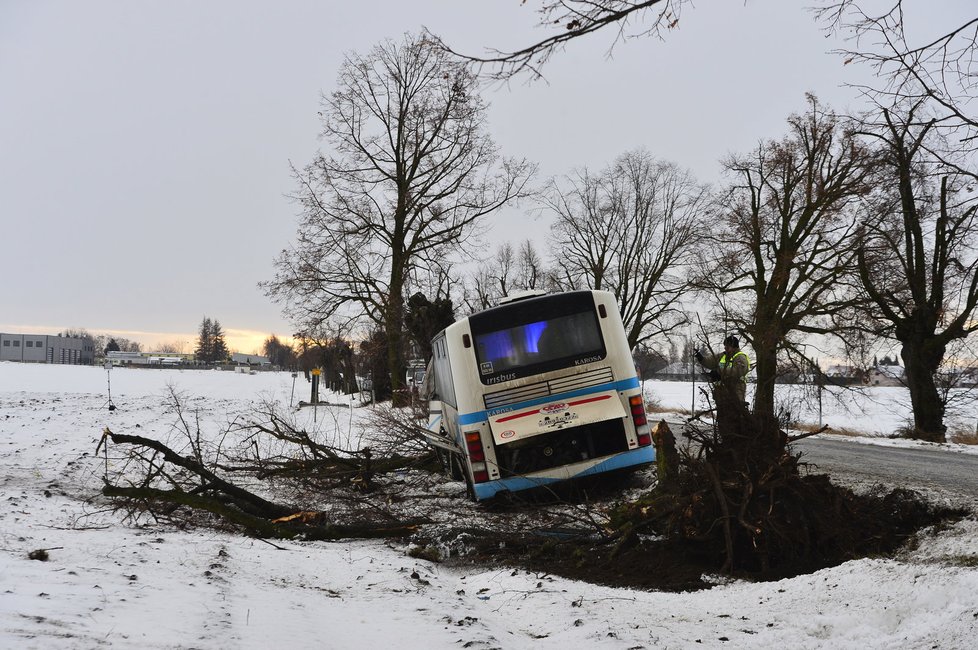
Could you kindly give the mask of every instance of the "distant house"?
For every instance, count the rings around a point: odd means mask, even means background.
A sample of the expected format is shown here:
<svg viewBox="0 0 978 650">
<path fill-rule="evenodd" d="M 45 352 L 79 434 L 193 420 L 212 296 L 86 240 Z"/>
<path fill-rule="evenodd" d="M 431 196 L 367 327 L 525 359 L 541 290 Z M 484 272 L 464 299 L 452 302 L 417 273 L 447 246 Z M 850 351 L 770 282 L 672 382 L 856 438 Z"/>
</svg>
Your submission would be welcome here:
<svg viewBox="0 0 978 650">
<path fill-rule="evenodd" d="M 862 370 L 854 366 L 844 365 L 831 365 L 825 370 L 824 375 L 826 383 L 834 385 L 851 385 L 864 383 L 866 375 Z"/>
<path fill-rule="evenodd" d="M 840 365 L 829 366 L 824 373 L 827 383 L 838 385 L 849 385 L 860 384 L 874 386 L 900 386 L 905 385 L 905 370 L 902 366 L 879 363 L 873 367 L 865 370 L 856 366 Z"/>
<path fill-rule="evenodd" d="M 900 386 L 905 385 L 905 369 L 898 365 L 890 365 L 881 363 L 868 371 L 868 384 L 874 386 Z"/>
<path fill-rule="evenodd" d="M 14 334 L 0 333 L 0 361 L 11 361 L 58 364 L 93 365 L 95 358 L 94 340 L 90 337 L 30 334 Z"/>
<path fill-rule="evenodd" d="M 251 366 L 257 366 L 262 367 L 271 365 L 268 357 L 256 355 L 249 355 L 238 353 L 233 353 L 231 356 L 231 362 L 235 364 L 241 364 Z"/>
<path fill-rule="evenodd" d="M 651 378 L 662 380 L 669 380 L 688 381 L 694 378 L 698 378 L 704 370 L 699 366 L 692 362 L 674 362 L 651 374 Z"/>
<path fill-rule="evenodd" d="M 194 363 L 194 355 L 181 353 L 143 352 L 115 351 L 108 351 L 105 356 L 106 360 L 117 366 L 123 365 L 136 366 L 173 366 L 190 364 Z"/>
</svg>

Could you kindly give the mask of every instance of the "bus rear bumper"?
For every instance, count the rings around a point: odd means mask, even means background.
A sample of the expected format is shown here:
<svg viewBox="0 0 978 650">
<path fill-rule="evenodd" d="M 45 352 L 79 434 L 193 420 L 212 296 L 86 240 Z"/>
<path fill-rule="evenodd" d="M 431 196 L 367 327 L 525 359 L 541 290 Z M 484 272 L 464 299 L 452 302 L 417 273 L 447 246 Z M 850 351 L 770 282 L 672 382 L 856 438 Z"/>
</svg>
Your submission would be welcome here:
<svg viewBox="0 0 978 650">
<path fill-rule="evenodd" d="M 652 445 L 622 452 L 593 464 L 584 462 L 523 476 L 515 476 L 473 485 L 476 501 L 488 499 L 503 491 L 514 492 L 536 488 L 568 480 L 572 480 L 627 468 L 655 463 L 655 449 Z"/>
</svg>

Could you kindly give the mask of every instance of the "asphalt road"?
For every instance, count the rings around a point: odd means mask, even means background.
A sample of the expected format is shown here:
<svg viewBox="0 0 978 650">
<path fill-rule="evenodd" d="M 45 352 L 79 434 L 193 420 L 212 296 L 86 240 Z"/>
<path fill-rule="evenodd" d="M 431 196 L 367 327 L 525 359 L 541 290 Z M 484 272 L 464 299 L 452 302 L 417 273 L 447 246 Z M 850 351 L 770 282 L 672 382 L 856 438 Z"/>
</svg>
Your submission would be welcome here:
<svg viewBox="0 0 978 650">
<path fill-rule="evenodd" d="M 940 492 L 978 503 L 978 455 L 966 454 L 918 448 L 891 447 L 820 438 L 800 440 L 792 446 L 802 453 L 801 461 L 815 464 L 815 471 L 826 473 L 841 480 L 850 479 L 859 482 L 879 482 L 912 489 Z"/>
</svg>

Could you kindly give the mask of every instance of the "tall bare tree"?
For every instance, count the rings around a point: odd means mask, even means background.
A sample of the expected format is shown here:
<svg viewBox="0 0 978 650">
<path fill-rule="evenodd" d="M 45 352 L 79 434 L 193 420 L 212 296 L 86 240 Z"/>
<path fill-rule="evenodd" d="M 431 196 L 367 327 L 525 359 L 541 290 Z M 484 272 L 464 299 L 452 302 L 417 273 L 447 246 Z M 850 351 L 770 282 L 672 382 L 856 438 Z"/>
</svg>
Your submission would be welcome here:
<svg viewBox="0 0 978 650">
<path fill-rule="evenodd" d="M 882 187 L 878 211 L 865 219 L 861 235 L 858 261 L 860 278 L 873 307 L 869 314 L 875 333 L 891 336 L 900 342 L 914 417 L 914 437 L 944 443 L 946 429 L 944 420 L 947 391 L 941 391 L 938 375 L 950 344 L 978 330 L 975 318 L 978 307 L 978 196 L 971 185 L 974 174 L 962 171 L 960 163 L 950 167 L 929 153 L 939 147 L 931 142 L 937 134 L 938 117 L 925 118 L 926 101 L 920 100 L 903 111 L 884 109 L 879 124 L 864 133 L 881 145 L 883 167 L 887 184 Z"/>
<path fill-rule="evenodd" d="M 810 96 L 808 112 L 788 118 L 789 134 L 779 141 L 762 142 L 751 155 L 733 157 L 724 164 L 731 179 L 722 198 L 721 215 L 710 240 L 703 242 L 704 271 L 698 282 L 721 305 L 726 329 L 745 335 L 752 344 L 756 358 L 755 413 L 775 415 L 774 387 L 780 353 L 795 350 L 797 336 L 832 333 L 831 316 L 855 303 L 856 201 L 869 190 L 872 165 L 869 149 L 815 98 Z"/>
<path fill-rule="evenodd" d="M 593 174 L 585 168 L 564 179 L 553 181 L 544 203 L 555 216 L 552 232 L 555 276 L 565 289 L 586 288 L 611 291 L 619 303 L 629 343 L 633 347 L 682 324 L 681 299 L 686 289 L 695 227 L 706 205 L 706 190 L 687 172 L 670 163 L 657 160 L 649 152 L 640 149 L 622 155 L 600 173 Z"/>
<path fill-rule="evenodd" d="M 289 315 L 306 331 L 316 330 L 326 320 L 349 319 L 348 324 L 367 324 L 384 332 L 392 388 L 398 388 L 404 377 L 404 307 L 410 274 L 429 265 L 436 266 L 466 241 L 482 218 L 524 194 L 533 167 L 525 161 L 502 159 L 485 128 L 486 106 L 476 92 L 474 75 L 425 36 L 408 35 L 400 42 L 384 41 L 365 55 L 350 54 L 341 67 L 336 90 L 322 101 L 322 136 L 331 149 L 301 170 L 293 169 L 299 188 L 295 196 L 302 209 L 297 243 L 277 258 L 275 279 L 265 285 L 269 294 L 283 302 Z"/>
<path fill-rule="evenodd" d="M 876 107 L 866 115 L 866 134 L 881 149 L 885 184 L 880 188 L 878 210 L 866 217 L 860 253 L 860 277 L 874 309 L 868 313 L 871 333 L 889 335 L 899 341 L 914 413 L 914 436 L 930 440 L 945 440 L 944 413 L 951 393 L 942 388 L 942 364 L 946 365 L 948 346 L 957 345 L 972 332 L 978 277 L 973 246 L 976 238 L 975 197 L 969 185 L 978 179 L 978 113 L 975 102 L 978 74 L 978 11 L 941 12 L 930 34 L 919 25 L 908 25 L 903 0 L 878 5 L 864 0 L 831 0 L 823 6 L 818 16 L 831 28 L 849 37 L 850 46 L 842 52 L 848 63 L 859 62 L 873 66 L 878 82 L 861 89 Z"/>
<path fill-rule="evenodd" d="M 539 289 L 552 289 L 548 281 L 550 277 L 543 260 L 528 238 L 516 247 L 510 242 L 504 242 L 498 246 L 493 257 L 478 266 L 467 283 L 463 300 L 467 309 L 471 312 L 482 310 L 496 305 L 499 301 L 515 292 Z"/>
</svg>

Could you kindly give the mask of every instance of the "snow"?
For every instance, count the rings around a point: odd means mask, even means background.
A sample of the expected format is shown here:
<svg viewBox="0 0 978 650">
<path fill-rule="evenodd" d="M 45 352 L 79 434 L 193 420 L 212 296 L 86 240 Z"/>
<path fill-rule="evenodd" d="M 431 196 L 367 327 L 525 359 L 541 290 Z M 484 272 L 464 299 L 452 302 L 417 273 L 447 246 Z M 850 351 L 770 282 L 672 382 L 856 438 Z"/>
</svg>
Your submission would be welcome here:
<svg viewBox="0 0 978 650">
<path fill-rule="evenodd" d="M 273 543 L 204 529 L 180 530 L 151 523 L 133 527 L 98 494 L 106 459 L 93 455 L 103 428 L 149 436 L 172 437 L 175 415 L 167 409 L 165 395 L 174 389 L 202 411 L 206 423 L 228 422 L 269 398 L 289 403 L 293 379 L 288 373 L 241 374 L 215 371 L 115 369 L 109 373 L 100 368 L 0 363 L 0 570 L 0 648 L 260 648 L 275 647 L 525 648 L 782 647 L 807 648 L 973 647 L 978 634 L 978 522 L 972 517 L 938 533 L 923 535 L 918 547 L 892 559 L 865 559 L 780 582 L 755 583 L 717 579 L 713 589 L 687 593 L 646 592 L 597 586 L 550 576 L 490 567 L 464 570 L 409 557 L 403 542 L 366 541 Z M 665 404 L 688 405 L 690 385 L 662 383 L 646 385 Z M 336 427 L 354 419 L 353 409 L 341 407 L 320 412 L 316 420 Z M 49 562 L 28 560 L 28 552 L 48 548 Z M 300 376 L 294 399 L 305 398 L 309 387 Z M 118 411 L 107 410 L 107 377 Z M 860 417 L 883 419 L 885 404 Z"/>
</svg>

